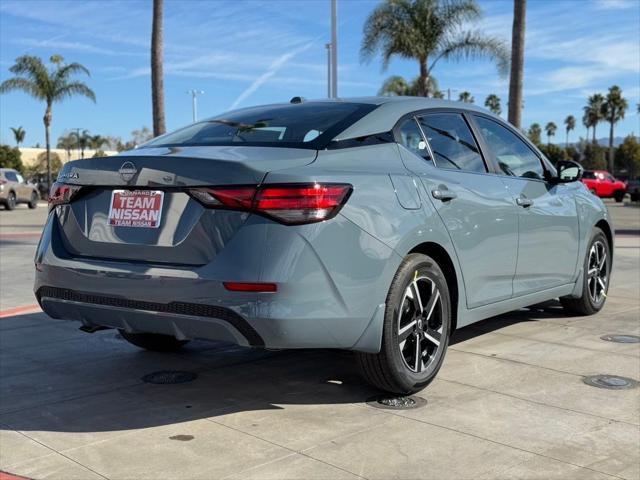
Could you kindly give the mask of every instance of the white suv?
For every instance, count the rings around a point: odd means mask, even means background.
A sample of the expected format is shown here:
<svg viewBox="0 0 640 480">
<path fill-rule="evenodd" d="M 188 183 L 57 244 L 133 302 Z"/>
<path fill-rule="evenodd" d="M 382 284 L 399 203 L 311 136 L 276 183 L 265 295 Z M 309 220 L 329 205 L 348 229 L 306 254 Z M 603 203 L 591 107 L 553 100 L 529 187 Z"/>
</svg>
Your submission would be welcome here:
<svg viewBox="0 0 640 480">
<path fill-rule="evenodd" d="M 36 187 L 26 182 L 24 179 L 16 170 L 4 168 L 0 168 L 0 204 L 4 205 L 5 209 L 9 210 L 13 210 L 18 203 L 27 203 L 30 209 L 35 209 L 37 206 L 39 195 Z"/>
</svg>

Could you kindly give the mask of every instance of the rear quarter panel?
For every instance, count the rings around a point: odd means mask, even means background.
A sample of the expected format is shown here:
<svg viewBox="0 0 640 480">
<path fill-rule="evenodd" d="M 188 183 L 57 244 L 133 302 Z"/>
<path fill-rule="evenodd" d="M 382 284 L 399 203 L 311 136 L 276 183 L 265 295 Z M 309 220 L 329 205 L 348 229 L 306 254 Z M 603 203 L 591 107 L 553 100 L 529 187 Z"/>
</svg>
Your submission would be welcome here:
<svg viewBox="0 0 640 480">
<path fill-rule="evenodd" d="M 328 273 L 333 276 L 334 270 L 345 275 L 334 276 L 337 288 L 346 293 L 345 302 L 349 305 L 357 305 L 359 309 L 371 311 L 384 302 L 393 278 L 403 258 L 417 246 L 429 242 L 437 243 L 447 251 L 455 266 L 458 280 L 458 291 L 464 294 L 457 261 L 447 232 L 440 218 L 420 188 L 411 188 L 415 177 L 403 166 L 396 143 L 351 148 L 320 151 L 315 162 L 302 168 L 295 168 L 269 173 L 265 183 L 295 182 L 343 182 L 353 185 L 353 192 L 339 215 L 357 226 L 362 232 L 362 238 L 356 242 L 328 238 L 317 244 Z M 362 255 L 366 256 L 366 261 L 378 265 L 376 278 L 360 278 L 358 262 L 365 260 Z M 367 283 L 367 289 L 353 289 L 352 279 Z M 391 253 L 380 255 L 384 251 L 371 247 L 379 242 Z M 398 188 L 404 189 L 397 196 L 396 192 Z"/>
</svg>

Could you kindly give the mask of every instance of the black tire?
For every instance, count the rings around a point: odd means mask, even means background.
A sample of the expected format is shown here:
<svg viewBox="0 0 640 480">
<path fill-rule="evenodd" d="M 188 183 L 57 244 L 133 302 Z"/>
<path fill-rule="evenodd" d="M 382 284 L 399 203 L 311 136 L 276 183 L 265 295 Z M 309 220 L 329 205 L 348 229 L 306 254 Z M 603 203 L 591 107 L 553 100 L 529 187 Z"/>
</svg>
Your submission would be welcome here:
<svg viewBox="0 0 640 480">
<path fill-rule="evenodd" d="M 448 287 L 445 277 L 437 263 L 430 257 L 420 254 L 410 254 L 404 259 L 393 280 L 387 296 L 383 330 L 381 351 L 376 354 L 357 352 L 357 359 L 364 377 L 372 385 L 382 390 L 396 394 L 412 394 L 425 388 L 435 377 L 443 362 L 449 340 L 451 325 L 451 305 Z M 421 317 L 420 323 L 416 323 L 416 329 L 422 326 L 426 329 L 421 333 L 417 330 L 408 337 L 403 343 L 405 350 L 401 351 L 400 334 L 402 317 L 412 316 L 405 307 L 403 316 L 399 316 L 401 307 L 406 306 L 403 300 L 410 285 L 418 285 L 419 281 L 427 302 L 424 306 L 427 311 L 430 299 L 435 298 L 431 319 L 427 322 L 426 317 Z M 429 363 L 423 365 L 421 360 L 424 354 L 419 347 L 420 354 L 413 357 L 419 359 L 416 363 L 417 369 L 412 370 L 405 356 L 407 347 L 412 348 L 407 342 L 413 341 L 416 346 L 416 339 L 420 339 L 417 345 L 426 345 L 425 352 L 429 354 Z M 439 343 L 436 347 L 429 339 L 435 337 L 437 332 Z M 429 293 L 425 289 L 425 285 L 434 285 Z M 433 349 L 432 353 L 427 352 L 430 344 Z M 413 304 L 412 300 L 407 300 L 410 308 Z M 437 288 L 439 296 L 432 289 Z"/>
<path fill-rule="evenodd" d="M 28 207 L 30 209 L 36 209 L 38 205 L 38 199 L 39 197 L 37 193 L 36 192 L 32 192 L 30 202 L 29 200 Z"/>
<path fill-rule="evenodd" d="M 580 298 L 561 297 L 560 301 L 566 313 L 570 315 L 584 316 L 595 314 L 603 308 L 610 283 L 611 263 L 611 259 L 610 246 L 604 233 L 599 227 L 594 227 L 586 252 L 583 262 L 582 294 Z M 601 300 L 592 298 L 590 291 L 590 282 L 588 274 L 591 260 L 591 249 L 598 243 L 602 245 L 606 254 L 606 263 L 604 267 L 606 278 L 605 286 Z"/>
<path fill-rule="evenodd" d="M 614 198 L 617 203 L 619 203 L 623 201 L 625 194 L 625 192 L 621 191 L 616 191 L 614 194 Z"/>
<path fill-rule="evenodd" d="M 148 350 L 160 352 L 172 352 L 180 350 L 184 345 L 188 343 L 188 340 L 177 340 L 175 337 L 167 335 L 151 333 L 129 333 L 123 330 L 119 330 L 120 333 L 125 340 L 138 347 Z"/>
<path fill-rule="evenodd" d="M 14 192 L 9 192 L 8 196 L 4 205 L 5 205 L 5 209 L 10 211 L 15 209 L 16 205 L 16 196 Z"/>
</svg>

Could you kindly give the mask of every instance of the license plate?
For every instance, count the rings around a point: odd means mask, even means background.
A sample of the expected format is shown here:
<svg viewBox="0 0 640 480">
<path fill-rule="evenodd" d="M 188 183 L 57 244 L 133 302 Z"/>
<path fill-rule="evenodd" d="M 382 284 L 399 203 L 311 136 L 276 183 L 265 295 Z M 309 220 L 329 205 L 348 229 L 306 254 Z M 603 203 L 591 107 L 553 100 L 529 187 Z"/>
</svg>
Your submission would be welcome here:
<svg viewBox="0 0 640 480">
<path fill-rule="evenodd" d="M 164 193 L 163 191 L 143 190 L 114 190 L 112 193 L 108 219 L 109 225 L 116 227 L 129 227 L 158 228 L 160 224 Z"/>
</svg>

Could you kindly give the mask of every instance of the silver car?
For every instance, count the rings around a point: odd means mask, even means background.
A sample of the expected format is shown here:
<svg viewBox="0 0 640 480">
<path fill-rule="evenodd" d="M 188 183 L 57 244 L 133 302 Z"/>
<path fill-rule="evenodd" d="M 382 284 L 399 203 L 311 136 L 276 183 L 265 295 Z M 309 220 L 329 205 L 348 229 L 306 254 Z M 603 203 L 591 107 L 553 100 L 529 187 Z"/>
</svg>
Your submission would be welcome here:
<svg viewBox="0 0 640 480">
<path fill-rule="evenodd" d="M 86 332 L 106 327 L 119 329 L 125 339 L 142 348 L 173 351 L 194 338 L 222 340 L 246 346 L 276 348 L 332 348 L 354 350 L 365 377 L 379 389 L 400 393 L 416 392 L 430 383 L 441 366 L 451 333 L 457 328 L 509 311 L 558 297 L 569 314 L 587 315 L 600 311 L 606 299 L 613 258 L 613 233 L 607 209 L 580 181 L 581 167 L 573 162 L 560 162 L 556 168 L 520 132 L 495 115 L 471 105 L 421 98 L 385 98 L 303 101 L 235 110 L 157 138 L 137 149 L 114 157 L 85 159 L 65 164 L 52 191 L 49 217 L 37 250 L 35 293 L 44 311 L 52 317 L 81 321 Z"/>
<path fill-rule="evenodd" d="M 26 182 L 19 172 L 13 169 L 7 168 L 0 168 L 0 202 L 6 210 L 12 210 L 20 203 L 26 203 L 31 210 L 37 208 L 39 196 L 36 186 Z"/>
</svg>

